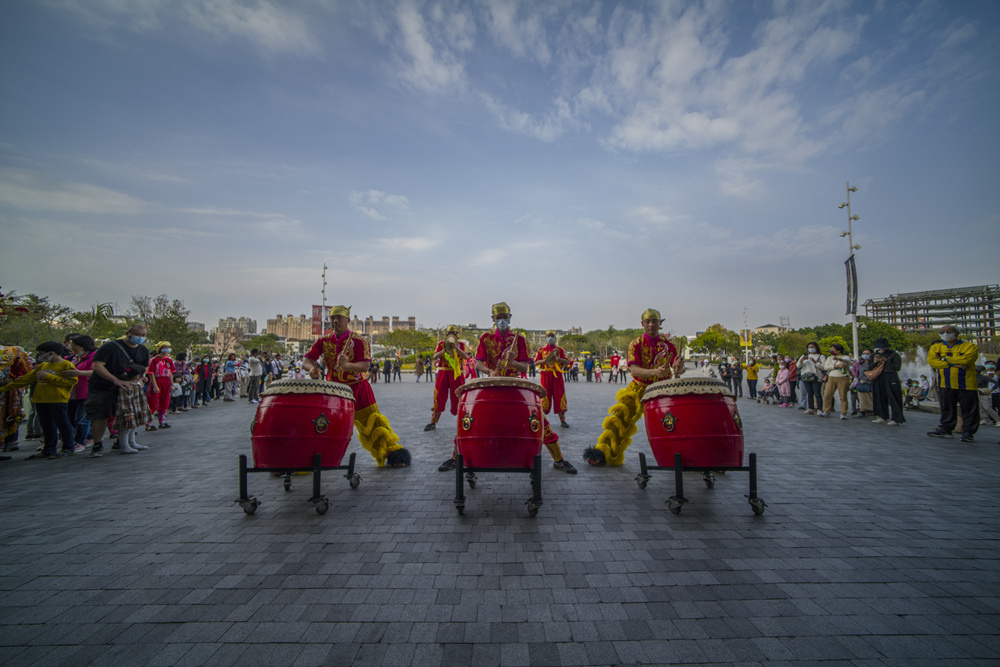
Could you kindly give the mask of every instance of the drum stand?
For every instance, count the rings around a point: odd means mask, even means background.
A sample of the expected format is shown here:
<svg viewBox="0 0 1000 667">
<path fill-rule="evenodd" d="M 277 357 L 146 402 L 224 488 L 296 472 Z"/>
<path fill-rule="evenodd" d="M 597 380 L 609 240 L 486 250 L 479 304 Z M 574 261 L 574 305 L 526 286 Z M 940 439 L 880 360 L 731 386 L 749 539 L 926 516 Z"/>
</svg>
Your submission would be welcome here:
<svg viewBox="0 0 1000 667">
<path fill-rule="evenodd" d="M 709 489 L 714 488 L 716 478 L 713 472 L 744 471 L 749 471 L 749 493 L 746 497 L 755 515 L 763 515 L 766 505 L 765 501 L 757 496 L 757 474 L 756 453 L 749 453 L 749 465 L 745 467 L 692 467 L 684 468 L 682 464 L 682 456 L 679 452 L 674 455 L 674 466 L 647 466 L 645 453 L 639 453 L 640 472 L 635 479 L 640 489 L 645 489 L 650 477 L 649 470 L 673 470 L 675 477 L 675 495 L 670 497 L 667 501 L 668 509 L 674 514 L 679 514 L 684 504 L 690 502 L 683 496 L 683 472 L 702 472 L 703 479 Z"/>
<path fill-rule="evenodd" d="M 465 506 L 464 481 L 468 482 L 470 489 L 475 487 L 478 480 L 476 473 L 530 473 L 533 496 L 525 502 L 527 506 L 529 516 L 535 517 L 543 503 L 541 489 L 541 455 L 534 456 L 533 468 L 482 468 L 476 469 L 464 466 L 464 457 L 459 453 L 456 458 L 456 496 L 454 500 L 455 507 L 459 515 L 463 515 Z"/>
<path fill-rule="evenodd" d="M 321 466 L 321 455 L 317 453 L 313 458 L 313 466 L 309 468 L 248 468 L 246 455 L 239 455 L 239 497 L 236 501 L 247 515 L 253 515 L 262 502 L 247 494 L 247 473 L 276 473 L 282 476 L 285 491 L 289 491 L 291 487 L 291 474 L 298 472 L 312 472 L 313 494 L 308 501 L 320 515 L 325 514 L 329 508 L 329 500 L 320 493 L 321 470 L 346 470 L 345 478 L 349 481 L 350 488 L 355 489 L 359 486 L 361 479 L 360 475 L 354 472 L 356 453 L 352 452 L 349 457 L 348 465 L 325 467 Z"/>
</svg>

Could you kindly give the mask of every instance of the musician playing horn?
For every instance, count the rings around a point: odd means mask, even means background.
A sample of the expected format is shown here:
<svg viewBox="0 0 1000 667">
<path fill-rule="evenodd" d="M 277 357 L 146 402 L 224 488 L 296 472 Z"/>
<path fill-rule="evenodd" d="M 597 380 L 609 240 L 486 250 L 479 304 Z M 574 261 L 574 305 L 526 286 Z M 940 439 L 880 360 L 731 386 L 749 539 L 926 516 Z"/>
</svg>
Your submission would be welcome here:
<svg viewBox="0 0 1000 667">
<path fill-rule="evenodd" d="M 572 364 L 567 357 L 564 349 L 556 345 L 556 332 L 549 329 L 546 333 L 546 345 L 540 348 L 535 355 L 535 361 L 540 370 L 540 382 L 547 395 L 541 400 L 543 409 L 546 414 L 552 411 L 559 415 L 561 428 L 570 427 L 565 418 L 567 404 L 563 374 L 568 367 Z"/>
<path fill-rule="evenodd" d="M 616 395 L 617 403 L 610 408 L 603 424 L 603 431 L 596 446 L 585 450 L 584 457 L 591 465 L 602 465 L 620 466 L 624 461 L 624 454 L 637 430 L 636 422 L 643 413 L 641 398 L 647 386 L 658 381 L 681 375 L 684 371 L 683 358 L 668 338 L 659 333 L 663 321 L 658 310 L 648 309 L 640 316 L 644 333 L 629 344 L 627 363 L 633 379 L 630 384 L 618 391 Z"/>
<path fill-rule="evenodd" d="M 458 402 L 457 389 L 464 383 L 463 370 L 463 365 L 469 356 L 466 351 L 465 344 L 458 339 L 460 328 L 456 325 L 449 325 L 446 330 L 446 335 L 444 339 L 438 342 L 435 352 L 431 358 L 437 368 L 432 409 L 432 415 L 431 422 L 424 427 L 424 431 L 430 431 L 436 429 L 436 425 L 450 397 L 451 413 L 457 417 L 458 411 Z"/>
<path fill-rule="evenodd" d="M 326 380 L 346 384 L 354 394 L 355 402 L 354 420 L 361 445 L 372 454 L 379 468 L 387 465 L 393 468 L 405 467 L 411 463 L 410 453 L 398 443 L 398 437 L 393 431 L 387 418 L 380 412 L 370 385 L 362 373 L 369 371 L 371 360 L 369 341 L 349 330 L 350 307 L 340 305 L 330 308 L 329 312 L 332 334 L 319 338 L 303 358 L 303 369 L 314 379 L 320 379 L 319 357 L 323 357 L 327 371 Z"/>
<path fill-rule="evenodd" d="M 476 367 L 481 377 L 487 376 L 498 377 L 517 377 L 527 371 L 530 359 L 525 336 L 510 329 L 511 311 L 506 303 L 502 302 L 492 305 L 492 318 L 495 325 L 493 330 L 483 333 L 480 337 L 476 355 Z M 553 467 L 571 474 L 576 474 L 576 468 L 563 458 L 558 442 L 558 437 L 552 430 L 546 418 L 542 414 L 543 434 L 543 441 L 552 456 L 554 462 Z M 442 472 L 453 469 L 456 465 L 454 457 L 446 461 L 437 469 Z"/>
</svg>

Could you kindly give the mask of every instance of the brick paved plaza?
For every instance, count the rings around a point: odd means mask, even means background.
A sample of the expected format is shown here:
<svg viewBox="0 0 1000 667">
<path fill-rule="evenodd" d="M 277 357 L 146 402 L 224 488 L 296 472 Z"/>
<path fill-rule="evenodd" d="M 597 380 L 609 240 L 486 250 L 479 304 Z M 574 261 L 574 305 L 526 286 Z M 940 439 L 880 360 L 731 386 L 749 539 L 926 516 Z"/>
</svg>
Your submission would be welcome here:
<svg viewBox="0 0 1000 667">
<path fill-rule="evenodd" d="M 544 453 L 544 505 L 535 519 L 527 517 L 528 475 L 481 475 L 461 518 L 453 508 L 454 475 L 435 471 L 451 449 L 453 421 L 425 434 L 432 387 L 408 377 L 404 383 L 374 386 L 381 405 L 415 459 L 410 470 L 379 470 L 353 439 L 363 481 L 355 491 L 334 471 L 323 478 L 331 510 L 321 517 L 308 504 L 310 478 L 295 476 L 290 493 L 271 475 L 250 475 L 250 492 L 264 503 L 252 517 L 236 506 L 238 454 L 248 453 L 252 405 L 218 403 L 177 417 L 171 430 L 139 435 L 151 449 L 138 455 L 25 462 L 28 447 L 0 466 L 0 664 L 8 665 L 563 665 L 738 663 L 944 664 L 965 661 L 996 665 L 1000 657 L 1000 429 L 982 426 L 976 445 L 927 438 L 937 415 L 910 412 L 902 429 L 806 416 L 802 412 L 740 401 L 748 451 L 758 452 L 760 494 L 769 506 L 757 517 L 746 502 L 747 473 L 729 473 L 709 491 L 694 472 L 687 475 L 685 490 L 690 502 L 678 516 L 667 511 L 664 500 L 673 493 L 672 473 L 658 472 L 643 491 L 635 483 L 639 452 L 649 452 L 642 426 L 622 468 L 587 468 L 580 456 L 594 442 L 617 385 L 577 383 L 569 387 L 571 429 L 560 430 L 564 452 L 581 470 L 576 477 L 552 470 Z"/>
</svg>

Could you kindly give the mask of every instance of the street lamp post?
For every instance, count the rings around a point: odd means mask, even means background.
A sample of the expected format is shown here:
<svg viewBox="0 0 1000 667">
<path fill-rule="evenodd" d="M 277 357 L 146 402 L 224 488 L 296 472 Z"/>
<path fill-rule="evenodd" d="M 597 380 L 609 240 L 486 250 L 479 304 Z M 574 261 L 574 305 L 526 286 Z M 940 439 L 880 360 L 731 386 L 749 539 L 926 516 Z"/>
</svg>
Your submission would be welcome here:
<svg viewBox="0 0 1000 667">
<path fill-rule="evenodd" d="M 850 259 L 854 257 L 855 250 L 859 250 L 861 246 L 853 243 L 852 222 L 859 220 L 859 216 L 851 214 L 850 194 L 857 191 L 857 186 L 852 187 L 848 181 L 846 185 L 846 202 L 842 202 L 838 208 L 842 209 L 846 208 L 848 217 L 848 230 L 841 233 L 839 236 L 848 238 Z M 853 353 L 856 359 L 860 357 L 859 344 L 859 335 L 856 303 L 852 314 Z"/>
</svg>

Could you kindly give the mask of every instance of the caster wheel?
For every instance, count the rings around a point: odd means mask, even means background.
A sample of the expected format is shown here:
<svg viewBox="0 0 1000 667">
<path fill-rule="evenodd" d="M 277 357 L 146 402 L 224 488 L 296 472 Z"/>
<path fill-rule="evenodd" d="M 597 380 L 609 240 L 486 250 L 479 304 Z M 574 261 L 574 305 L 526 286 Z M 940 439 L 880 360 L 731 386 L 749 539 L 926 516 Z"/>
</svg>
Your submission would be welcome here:
<svg viewBox="0 0 1000 667">
<path fill-rule="evenodd" d="M 711 474 L 706 474 L 703 478 L 707 488 L 714 489 L 716 480 L 715 476 Z"/>
<path fill-rule="evenodd" d="M 751 499 L 748 501 L 752 508 L 755 515 L 761 515 L 765 512 L 766 504 L 762 499 L 758 498 L 756 499 Z"/>
<path fill-rule="evenodd" d="M 315 509 L 316 513 L 320 515 L 324 515 L 329 509 L 329 501 L 324 500 L 316 504 Z"/>
<path fill-rule="evenodd" d="M 457 511 L 458 515 L 463 516 L 464 514 L 464 505 L 457 505 L 456 503 L 455 507 L 456 511 Z"/>
<path fill-rule="evenodd" d="M 680 513 L 684 504 L 672 499 L 671 499 L 667 501 L 667 505 L 670 512 L 676 515 Z"/>
<path fill-rule="evenodd" d="M 361 479 L 360 475 L 356 474 L 349 479 L 349 485 L 351 489 L 356 489 L 360 485 Z"/>
<path fill-rule="evenodd" d="M 476 486 L 478 480 L 476 476 L 472 474 L 466 475 L 466 480 L 470 488 L 474 489 Z"/>
<path fill-rule="evenodd" d="M 635 480 L 639 489 L 646 489 L 648 482 L 648 478 L 637 477 Z"/>
<path fill-rule="evenodd" d="M 256 511 L 260 504 L 257 500 L 251 499 L 251 500 L 239 502 L 239 504 L 243 510 L 247 515 L 253 515 Z"/>
<path fill-rule="evenodd" d="M 287 492 L 291 490 L 291 482 L 290 478 L 286 478 L 283 483 L 284 490 Z"/>
</svg>

